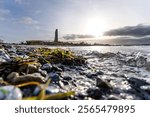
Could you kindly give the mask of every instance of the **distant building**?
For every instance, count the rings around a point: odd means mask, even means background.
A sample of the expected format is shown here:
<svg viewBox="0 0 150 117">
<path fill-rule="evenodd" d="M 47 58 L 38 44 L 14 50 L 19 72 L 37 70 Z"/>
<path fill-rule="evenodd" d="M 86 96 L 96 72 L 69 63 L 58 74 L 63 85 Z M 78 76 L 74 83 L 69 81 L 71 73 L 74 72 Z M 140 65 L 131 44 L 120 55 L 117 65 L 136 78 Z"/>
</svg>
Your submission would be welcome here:
<svg viewBox="0 0 150 117">
<path fill-rule="evenodd" d="M 58 42 L 58 29 L 55 30 L 55 35 L 54 42 Z"/>
</svg>

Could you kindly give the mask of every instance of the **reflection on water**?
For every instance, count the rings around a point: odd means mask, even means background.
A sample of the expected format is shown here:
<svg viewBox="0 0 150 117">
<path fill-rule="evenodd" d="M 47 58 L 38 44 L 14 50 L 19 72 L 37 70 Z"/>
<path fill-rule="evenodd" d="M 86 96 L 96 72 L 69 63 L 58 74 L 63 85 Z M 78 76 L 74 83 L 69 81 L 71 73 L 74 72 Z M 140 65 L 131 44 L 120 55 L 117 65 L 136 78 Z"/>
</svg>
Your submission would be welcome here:
<svg viewBox="0 0 150 117">
<path fill-rule="evenodd" d="M 62 48 L 66 48 L 64 49 L 68 48 L 75 51 L 97 51 L 102 53 L 111 52 L 115 53 L 119 52 L 126 53 L 137 52 L 146 53 L 150 53 L 150 46 L 77 46 L 75 47 L 60 47 Z"/>
<path fill-rule="evenodd" d="M 115 53 L 119 52 L 126 53 L 137 52 L 146 53 L 150 53 L 150 46 L 33 46 L 36 47 L 43 47 L 54 48 L 58 48 L 69 49 L 75 51 L 88 51 L 86 52 L 93 51 L 97 51 L 102 53 L 111 52 Z"/>
</svg>

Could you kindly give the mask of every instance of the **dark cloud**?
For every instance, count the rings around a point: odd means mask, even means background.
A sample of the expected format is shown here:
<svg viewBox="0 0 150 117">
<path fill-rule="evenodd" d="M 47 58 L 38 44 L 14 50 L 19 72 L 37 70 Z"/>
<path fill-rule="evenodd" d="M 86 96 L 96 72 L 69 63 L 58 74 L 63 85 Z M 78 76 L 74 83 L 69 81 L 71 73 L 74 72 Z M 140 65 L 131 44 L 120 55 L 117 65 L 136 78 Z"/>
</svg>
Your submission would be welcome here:
<svg viewBox="0 0 150 117">
<path fill-rule="evenodd" d="M 144 25 L 140 24 L 136 26 L 128 26 L 121 28 L 111 30 L 104 33 L 105 36 L 130 36 L 141 37 L 150 35 L 150 25 Z"/>
<path fill-rule="evenodd" d="M 87 35 L 75 34 L 68 34 L 62 37 L 65 38 L 63 39 L 70 40 L 80 38 L 94 38 L 94 36 L 92 35 Z"/>
</svg>

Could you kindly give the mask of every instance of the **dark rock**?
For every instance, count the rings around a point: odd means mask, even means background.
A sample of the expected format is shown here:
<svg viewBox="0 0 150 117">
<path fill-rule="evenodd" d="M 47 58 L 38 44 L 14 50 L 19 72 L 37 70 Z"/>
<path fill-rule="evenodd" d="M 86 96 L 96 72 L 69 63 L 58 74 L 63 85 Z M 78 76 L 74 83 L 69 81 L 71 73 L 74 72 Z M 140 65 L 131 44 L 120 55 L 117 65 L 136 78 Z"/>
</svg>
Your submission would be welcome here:
<svg viewBox="0 0 150 117">
<path fill-rule="evenodd" d="M 47 72 L 51 72 L 52 68 L 52 65 L 48 63 L 47 63 L 43 65 L 42 65 L 41 69 L 47 71 Z"/>
<path fill-rule="evenodd" d="M 96 70 L 96 75 L 104 75 L 104 72 L 103 72 L 99 70 L 97 72 Z"/>
<path fill-rule="evenodd" d="M 99 78 L 97 78 L 96 81 L 96 86 L 100 88 L 108 89 L 112 89 L 111 85 L 106 81 Z"/>
<path fill-rule="evenodd" d="M 61 81 L 63 84 L 64 85 L 69 85 L 69 82 L 65 80 L 61 80 Z"/>
<path fill-rule="evenodd" d="M 72 77 L 68 76 L 63 76 L 63 79 L 68 81 L 72 80 Z"/>
<path fill-rule="evenodd" d="M 90 97 L 94 99 L 98 99 L 97 100 L 101 98 L 103 93 L 102 92 L 99 88 L 91 88 L 87 90 L 88 97 Z"/>
<path fill-rule="evenodd" d="M 60 80 L 60 76 L 56 73 L 54 72 L 52 72 L 48 74 L 52 81 L 57 82 Z"/>
<path fill-rule="evenodd" d="M 86 74 L 86 77 L 91 78 L 96 78 L 97 76 L 97 74 L 95 73 L 90 73 Z"/>
<path fill-rule="evenodd" d="M 7 81 L 12 84 L 15 85 L 22 83 L 31 82 L 33 81 L 34 83 L 34 81 L 37 82 L 41 83 L 45 83 L 45 79 L 46 80 L 43 76 L 42 77 L 40 73 L 36 73 L 30 74 L 19 76 L 20 75 L 16 72 L 14 72 L 10 73 L 7 77 Z"/>
<path fill-rule="evenodd" d="M 110 95 L 107 99 L 108 100 L 121 100 L 121 98 L 114 95 Z"/>
<path fill-rule="evenodd" d="M 52 71 L 56 71 L 55 72 L 57 71 L 60 72 L 64 71 L 62 69 L 56 66 L 53 66 L 52 69 Z"/>
</svg>

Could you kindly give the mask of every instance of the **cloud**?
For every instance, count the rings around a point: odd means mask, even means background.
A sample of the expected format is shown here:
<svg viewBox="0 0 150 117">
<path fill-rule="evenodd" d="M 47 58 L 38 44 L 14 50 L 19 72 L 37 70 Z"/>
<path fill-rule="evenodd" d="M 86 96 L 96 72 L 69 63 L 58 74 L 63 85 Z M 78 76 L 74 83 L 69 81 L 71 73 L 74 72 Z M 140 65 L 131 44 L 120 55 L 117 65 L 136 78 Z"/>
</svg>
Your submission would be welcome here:
<svg viewBox="0 0 150 117">
<path fill-rule="evenodd" d="M 62 37 L 67 40 L 79 38 L 94 38 L 94 36 L 92 35 L 87 35 L 75 34 L 68 34 Z"/>
<path fill-rule="evenodd" d="M 37 20 L 35 20 L 30 17 L 23 17 L 20 19 L 20 23 L 28 25 L 35 25 L 39 23 Z"/>
<path fill-rule="evenodd" d="M 6 9 L 0 9 L 0 21 L 4 21 L 9 14 L 10 14 L 10 10 Z"/>
<path fill-rule="evenodd" d="M 150 25 L 146 25 L 140 24 L 136 26 L 128 26 L 121 28 L 111 30 L 104 33 L 105 36 L 129 36 L 140 37 L 149 36 L 150 34 Z"/>
<path fill-rule="evenodd" d="M 15 3 L 22 4 L 23 0 L 15 0 Z"/>
</svg>

